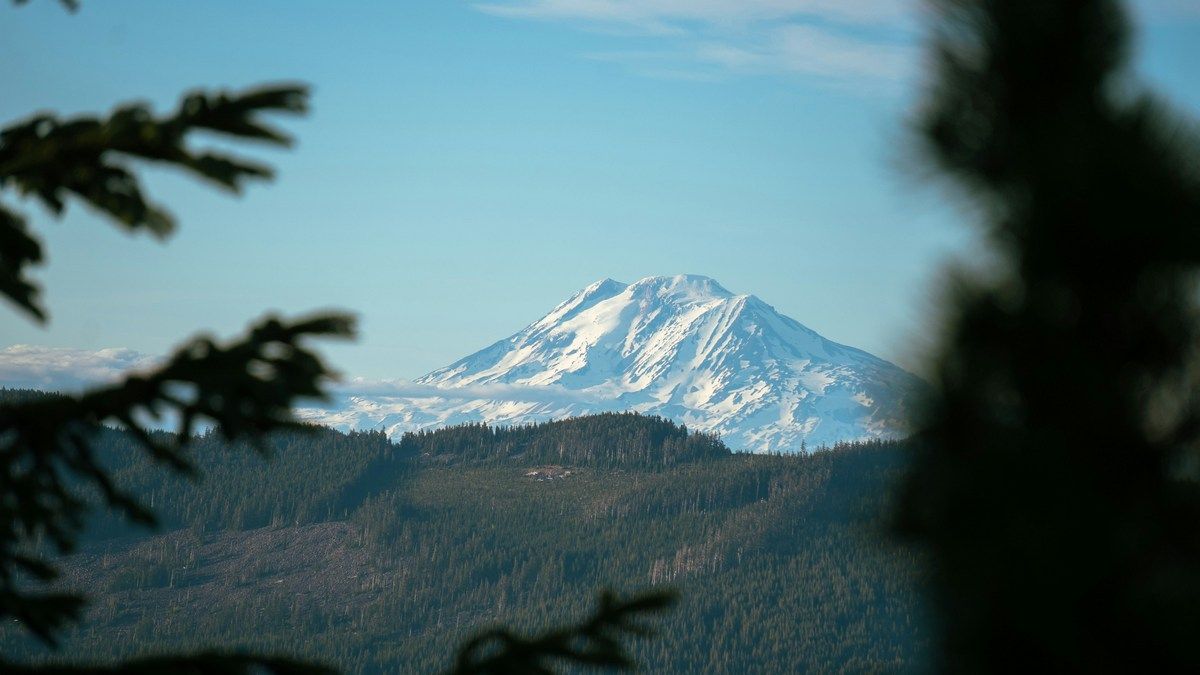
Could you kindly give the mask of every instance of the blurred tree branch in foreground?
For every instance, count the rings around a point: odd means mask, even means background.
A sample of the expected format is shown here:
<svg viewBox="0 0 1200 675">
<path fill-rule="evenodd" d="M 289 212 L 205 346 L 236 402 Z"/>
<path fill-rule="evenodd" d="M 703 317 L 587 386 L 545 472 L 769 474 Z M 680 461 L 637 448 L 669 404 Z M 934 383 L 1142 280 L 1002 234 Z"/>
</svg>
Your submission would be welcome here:
<svg viewBox="0 0 1200 675">
<path fill-rule="evenodd" d="M 107 118 L 84 117 L 63 121 L 50 114 L 40 114 L 0 131 L 0 189 L 35 198 L 57 217 L 63 213 L 68 195 L 77 197 L 131 231 L 145 230 L 160 238 L 169 235 L 176 224 L 168 212 L 149 201 L 128 164 L 132 159 L 176 166 L 226 189 L 239 192 L 247 178 L 268 179 L 274 175 L 270 167 L 222 153 L 190 150 L 187 143 L 192 132 L 203 131 L 284 146 L 291 145 L 291 138 L 256 119 L 263 112 L 305 113 L 308 96 L 307 87 L 287 85 L 261 88 L 237 94 L 195 92 L 185 96 L 175 114 L 157 119 L 146 106 L 138 104 L 120 107 Z M 0 204 L 0 263 L 0 291 L 37 320 L 45 320 L 45 312 L 36 301 L 37 287 L 26 277 L 27 267 L 42 262 L 41 244 L 28 232 L 23 218 Z"/>
<path fill-rule="evenodd" d="M 346 314 L 329 314 L 290 321 L 269 317 L 254 325 L 243 339 L 223 345 L 203 336 L 186 344 L 160 368 L 81 395 L 60 395 L 0 405 L 0 621 L 13 620 L 53 647 L 64 629 L 80 619 L 86 600 L 78 594 L 44 590 L 58 577 L 58 570 L 34 542 L 48 540 L 60 554 L 73 551 L 92 504 L 85 491 L 98 492 L 103 505 L 139 523 L 154 525 L 154 512 L 116 484 L 99 459 L 90 438 L 99 425 L 116 424 L 134 436 L 148 457 L 172 471 L 195 476 L 186 445 L 199 424 L 230 438 L 255 441 L 271 431 L 298 427 L 291 410 L 297 399 L 324 397 L 324 385 L 335 375 L 305 344 L 310 337 L 352 338 L 355 321 Z M 108 116 L 62 120 L 44 112 L 0 130 L 0 198 L 7 192 L 35 200 L 58 218 L 73 195 L 126 229 L 165 238 L 175 229 L 174 217 L 146 196 L 131 164 L 138 161 L 174 166 L 228 190 L 239 191 L 247 179 L 271 179 L 271 167 L 221 152 L 191 150 L 188 138 L 198 131 L 281 146 L 291 145 L 291 138 L 259 120 L 261 113 L 305 113 L 309 92 L 305 86 L 279 85 L 235 93 L 189 93 L 171 116 L 157 117 L 143 104 L 124 105 Z M 621 601 L 606 593 L 595 615 L 582 623 L 526 641 L 500 629 L 483 635 L 463 648 L 456 673 L 549 673 L 548 660 L 619 669 L 634 667 L 619 638 L 648 632 L 632 618 L 661 611 L 673 601 L 671 594 L 653 593 Z M 136 659 L 123 664 L 88 666 L 21 666 L 0 660 L 4 672 L 81 674 L 216 673 L 300 675 L 332 672 L 326 667 L 284 658 L 215 652 Z M 0 202 L 0 293 L 36 322 L 47 320 L 28 269 L 43 261 L 41 241 L 28 229 L 25 217 Z M 158 433 L 154 430 L 177 419 L 176 434 Z M 73 0 L 59 0 L 72 11 L 79 5 Z"/>
<path fill-rule="evenodd" d="M 185 450 L 197 425 L 209 426 L 229 439 L 256 439 L 274 430 L 297 427 L 290 410 L 297 399 L 321 397 L 332 372 L 304 343 L 311 337 L 352 337 L 354 320 L 345 314 L 328 314 L 290 322 L 270 317 L 253 326 L 243 339 L 224 345 L 203 336 L 185 345 L 160 368 L 81 395 L 60 395 L 0 405 L 0 620 L 14 620 L 53 647 L 64 629 L 80 618 L 85 600 L 78 594 L 44 590 L 59 576 L 56 567 L 33 542 L 48 540 L 60 554 L 73 551 L 92 504 L 87 493 L 98 494 L 103 504 L 142 524 L 154 524 L 153 512 L 114 482 L 93 447 L 92 434 L 100 425 L 117 424 L 137 439 L 149 458 L 178 473 L 193 473 Z M 11 191 L 37 200 L 56 216 L 61 215 L 71 194 L 128 228 L 166 237 L 174 227 L 174 219 L 146 198 L 129 162 L 138 159 L 177 166 L 234 191 L 248 178 L 270 178 L 269 167 L 224 155 L 187 149 L 188 134 L 197 129 L 286 146 L 290 139 L 257 120 L 261 112 L 302 112 L 306 109 L 307 90 L 299 86 L 258 88 L 241 94 L 189 94 L 175 114 L 158 120 L 142 105 L 124 106 L 107 118 L 80 118 L 63 122 L 45 113 L 0 130 L 0 194 Z M 38 322 L 46 319 L 27 269 L 42 260 L 41 242 L 27 229 L 24 217 L 0 205 L 0 292 Z M 131 661 L 124 672 L 323 672 L 322 668 L 284 659 L 233 654 L 188 656 Z M 176 434 L 154 433 L 171 419 L 179 421 Z"/>
</svg>

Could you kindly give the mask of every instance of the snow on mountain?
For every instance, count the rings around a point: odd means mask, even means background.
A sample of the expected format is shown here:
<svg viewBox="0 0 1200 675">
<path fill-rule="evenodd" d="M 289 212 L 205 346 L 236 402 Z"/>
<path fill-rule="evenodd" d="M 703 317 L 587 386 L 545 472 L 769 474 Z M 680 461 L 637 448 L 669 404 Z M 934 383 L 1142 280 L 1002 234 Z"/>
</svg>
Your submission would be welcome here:
<svg viewBox="0 0 1200 675">
<path fill-rule="evenodd" d="M 378 386 L 367 392 L 349 387 L 333 408 L 302 410 L 306 418 L 344 429 L 382 428 L 394 436 L 405 431 L 475 421 L 507 425 L 613 410 L 631 410 L 671 418 L 691 428 L 719 433 L 731 448 L 763 452 L 799 452 L 803 440 L 810 448 L 842 441 L 902 436 L 907 406 L 921 381 L 896 366 L 857 349 L 831 342 L 752 295 L 735 295 L 705 276 L 684 275 L 669 277 L 649 277 L 628 285 L 608 279 L 593 283 L 520 332 L 406 385 Z"/>
</svg>

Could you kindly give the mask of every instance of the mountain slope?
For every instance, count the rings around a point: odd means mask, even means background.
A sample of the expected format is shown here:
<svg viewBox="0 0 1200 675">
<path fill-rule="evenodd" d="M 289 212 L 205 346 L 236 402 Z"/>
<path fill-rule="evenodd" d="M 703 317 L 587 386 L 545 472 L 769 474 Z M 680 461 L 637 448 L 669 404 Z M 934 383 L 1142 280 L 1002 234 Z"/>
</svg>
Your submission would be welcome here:
<svg viewBox="0 0 1200 675">
<path fill-rule="evenodd" d="M 415 381 L 425 390 L 345 396 L 333 410 L 305 411 L 310 419 L 342 428 L 382 428 L 394 435 L 403 431 L 477 421 L 495 424 L 518 424 L 597 412 L 628 410 L 659 415 L 720 436 L 735 450 L 798 452 L 803 441 L 813 446 L 851 440 L 901 436 L 906 405 L 920 383 L 914 376 L 868 353 L 829 341 L 752 295 L 735 295 L 705 276 L 683 275 L 671 277 L 650 277 L 627 285 L 608 279 L 590 285 L 518 333 Z"/>
</svg>

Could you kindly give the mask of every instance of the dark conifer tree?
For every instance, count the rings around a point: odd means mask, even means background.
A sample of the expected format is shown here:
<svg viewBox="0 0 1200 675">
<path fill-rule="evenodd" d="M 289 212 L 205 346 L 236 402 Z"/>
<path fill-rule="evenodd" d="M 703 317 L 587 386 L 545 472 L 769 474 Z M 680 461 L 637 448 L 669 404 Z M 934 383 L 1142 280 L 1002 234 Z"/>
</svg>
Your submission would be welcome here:
<svg viewBox="0 0 1200 675">
<path fill-rule="evenodd" d="M 940 669 L 949 672 L 1010 672 L 1034 666 L 1056 672 L 1174 672 L 1197 669 L 1196 633 L 1200 628 L 1200 487 L 1197 483 L 1200 410 L 1197 352 L 1200 336 L 1196 275 L 1200 257 L 1200 147 L 1195 126 L 1136 84 L 1127 68 L 1131 29 L 1120 4 L 1111 0 L 938 0 L 933 2 L 936 78 L 919 121 L 927 153 L 936 167 L 970 200 L 1000 264 L 986 274 L 959 274 L 947 295 L 953 311 L 932 373 L 935 392 L 927 402 L 899 526 L 932 552 L 932 588 L 942 639 Z"/>
</svg>

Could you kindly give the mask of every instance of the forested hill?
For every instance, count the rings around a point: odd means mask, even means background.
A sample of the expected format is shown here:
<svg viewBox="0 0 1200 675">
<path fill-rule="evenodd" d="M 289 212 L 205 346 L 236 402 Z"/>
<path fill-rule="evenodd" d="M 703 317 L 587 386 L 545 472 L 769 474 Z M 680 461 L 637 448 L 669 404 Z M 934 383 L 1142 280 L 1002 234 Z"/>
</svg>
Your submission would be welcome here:
<svg viewBox="0 0 1200 675">
<path fill-rule="evenodd" d="M 892 672 L 917 669 L 924 649 L 914 591 L 917 559 L 880 537 L 879 519 L 900 458 L 898 444 L 846 446 L 800 458 L 731 454 L 715 440 L 656 419 L 609 415 L 512 429 L 461 427 L 389 441 L 381 432 L 344 434 L 321 428 L 269 437 L 267 458 L 208 434 L 195 439 L 192 453 L 204 478 L 198 484 L 172 477 L 137 457 L 124 433 L 102 430 L 103 450 L 121 485 L 134 489 L 164 517 L 161 530 L 149 533 L 106 518 L 98 521 L 82 552 L 65 559 L 63 585 L 93 596 L 85 623 L 69 635 L 61 653 L 77 658 L 108 659 L 132 654 L 223 645 L 317 657 L 352 673 L 432 673 L 449 666 L 456 645 L 481 627 L 500 622 L 527 633 L 588 612 L 600 588 L 630 591 L 666 584 L 682 591 L 680 606 L 663 620 L 660 636 L 636 645 L 646 673 Z M 0 628 L 0 652 L 36 662 L 55 659 L 9 624 Z"/>
<path fill-rule="evenodd" d="M 634 413 L 604 413 L 543 423 L 509 427 L 492 427 L 478 423 L 455 426 L 436 430 L 404 433 L 399 443 L 401 452 L 411 452 L 428 461 L 457 462 L 521 461 L 531 463 L 553 463 L 592 467 L 638 469 L 665 468 L 688 462 L 728 457 L 731 451 L 713 434 L 689 432 L 687 428 L 656 416 L 645 416 Z"/>
</svg>

